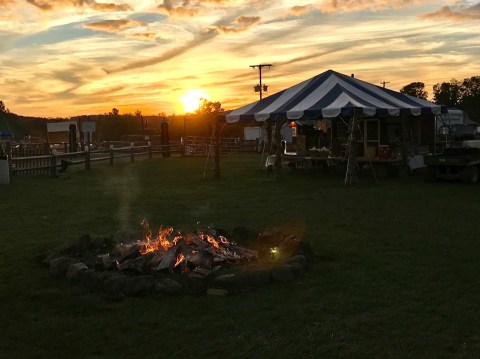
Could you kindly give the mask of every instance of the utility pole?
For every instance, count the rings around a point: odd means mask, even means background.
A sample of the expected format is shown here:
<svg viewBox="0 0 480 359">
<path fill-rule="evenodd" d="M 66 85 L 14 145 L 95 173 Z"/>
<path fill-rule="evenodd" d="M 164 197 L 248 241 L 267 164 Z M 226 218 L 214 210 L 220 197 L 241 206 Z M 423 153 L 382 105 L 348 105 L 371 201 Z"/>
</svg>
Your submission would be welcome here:
<svg viewBox="0 0 480 359">
<path fill-rule="evenodd" d="M 267 67 L 269 68 L 273 66 L 270 64 L 259 64 L 257 65 L 252 65 L 248 66 L 253 69 L 258 68 L 259 70 L 259 84 L 255 86 L 254 85 L 255 92 L 259 92 L 260 96 L 260 100 L 262 100 L 263 96 L 262 95 L 264 90 L 268 90 L 266 85 L 262 85 L 262 69 L 263 67 Z M 267 142 L 268 143 L 264 144 L 264 150 L 266 145 L 268 155 L 269 154 L 271 154 L 272 150 L 272 123 L 271 119 L 267 119 L 265 125 L 267 141 Z M 262 137 L 262 142 L 263 140 L 263 135 Z M 262 154 L 262 159 L 263 157 L 263 152 Z"/>
<path fill-rule="evenodd" d="M 383 85 L 383 88 L 385 88 L 386 84 L 391 83 L 388 81 L 382 81 L 384 82 L 379 83 Z"/>
<path fill-rule="evenodd" d="M 254 69 L 257 68 L 259 69 L 259 85 L 257 85 L 254 87 L 255 91 L 260 93 L 260 101 L 263 97 L 262 94 L 264 93 L 262 92 L 267 90 L 267 86 L 266 85 L 262 85 L 262 69 L 263 67 L 267 67 L 269 68 L 273 66 L 270 64 L 259 64 L 257 65 L 252 65 L 248 66 Z"/>
</svg>

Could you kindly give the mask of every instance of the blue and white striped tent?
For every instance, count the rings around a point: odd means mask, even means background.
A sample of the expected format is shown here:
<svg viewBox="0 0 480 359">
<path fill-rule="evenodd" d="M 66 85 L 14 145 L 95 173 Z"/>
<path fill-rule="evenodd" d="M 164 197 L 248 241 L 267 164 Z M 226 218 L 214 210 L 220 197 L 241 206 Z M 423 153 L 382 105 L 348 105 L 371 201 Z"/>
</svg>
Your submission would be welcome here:
<svg viewBox="0 0 480 359">
<path fill-rule="evenodd" d="M 434 103 L 377 86 L 334 71 L 329 70 L 325 72 L 282 91 L 232 111 L 226 115 L 226 122 L 231 123 L 246 120 L 264 121 L 269 119 L 274 120 L 289 120 L 331 118 L 340 116 L 349 117 L 354 115 L 358 117 L 383 117 L 416 116 L 427 114 L 436 115 L 447 112 L 446 107 Z"/>
</svg>

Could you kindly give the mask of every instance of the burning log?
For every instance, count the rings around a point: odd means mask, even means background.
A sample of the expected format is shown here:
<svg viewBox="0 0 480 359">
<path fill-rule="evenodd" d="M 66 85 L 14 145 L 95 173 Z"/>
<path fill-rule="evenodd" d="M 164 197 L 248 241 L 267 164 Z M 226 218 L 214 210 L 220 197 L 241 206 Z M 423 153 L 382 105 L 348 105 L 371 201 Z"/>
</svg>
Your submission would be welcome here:
<svg viewBox="0 0 480 359">
<path fill-rule="evenodd" d="M 168 250 L 163 257 L 160 263 L 155 269 L 155 270 L 160 271 L 165 269 L 172 270 L 174 265 L 177 258 L 178 246 L 176 246 L 176 245 L 172 247 L 168 249 Z"/>
<path fill-rule="evenodd" d="M 121 263 L 129 259 L 135 258 L 139 256 L 140 255 L 141 245 L 137 244 L 133 244 L 125 254 L 121 256 L 118 260 L 119 263 Z"/>
<path fill-rule="evenodd" d="M 214 256 L 211 252 L 206 249 L 189 256 L 191 257 L 188 260 L 189 264 L 191 264 L 192 269 L 196 267 L 209 268 L 211 268 L 212 264 L 214 260 Z"/>
</svg>

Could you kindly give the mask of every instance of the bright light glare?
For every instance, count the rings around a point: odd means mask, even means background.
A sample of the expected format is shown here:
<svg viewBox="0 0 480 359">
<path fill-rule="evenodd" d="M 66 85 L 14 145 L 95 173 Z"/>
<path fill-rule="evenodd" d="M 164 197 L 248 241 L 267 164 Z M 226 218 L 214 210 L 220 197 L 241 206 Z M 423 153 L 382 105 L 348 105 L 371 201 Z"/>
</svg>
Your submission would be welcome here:
<svg viewBox="0 0 480 359">
<path fill-rule="evenodd" d="M 208 99 L 208 97 L 204 91 L 195 89 L 196 90 L 190 90 L 183 96 L 180 99 L 183 105 L 186 112 L 193 112 L 199 108 L 202 99 Z"/>
</svg>

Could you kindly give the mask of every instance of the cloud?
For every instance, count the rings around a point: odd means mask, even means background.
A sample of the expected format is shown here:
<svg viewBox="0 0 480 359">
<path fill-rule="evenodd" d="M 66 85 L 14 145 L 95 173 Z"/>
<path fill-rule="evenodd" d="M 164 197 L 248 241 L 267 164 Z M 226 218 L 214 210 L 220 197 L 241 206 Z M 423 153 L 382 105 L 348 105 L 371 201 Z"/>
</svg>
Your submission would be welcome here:
<svg viewBox="0 0 480 359">
<path fill-rule="evenodd" d="M 134 38 L 140 38 L 152 40 L 157 38 L 157 34 L 152 32 L 149 32 L 145 33 L 132 33 L 127 35 Z"/>
<path fill-rule="evenodd" d="M 6 7 L 14 3 L 14 0 L 0 0 L 0 7 Z"/>
<path fill-rule="evenodd" d="M 211 27 L 211 28 L 223 33 L 236 33 L 243 32 L 249 29 L 254 25 L 259 23 L 261 20 L 261 18 L 257 16 L 241 16 L 233 21 L 232 25 L 226 26 L 219 25 Z"/>
<path fill-rule="evenodd" d="M 309 13 L 314 10 L 314 8 L 311 3 L 307 5 L 301 6 L 294 6 L 291 8 L 290 9 L 288 15 L 295 16 L 300 16 L 305 15 Z"/>
<path fill-rule="evenodd" d="M 157 9 L 161 12 L 171 16 L 178 16 L 183 17 L 181 16 L 193 17 L 199 13 L 200 6 L 199 2 L 193 3 L 189 0 L 184 0 L 180 6 L 175 6 L 178 2 L 174 0 L 164 0 L 162 5 L 158 5 Z"/>
<path fill-rule="evenodd" d="M 111 70 L 103 69 L 108 74 L 120 72 L 150 66 L 164 62 L 179 56 L 201 45 L 217 36 L 218 32 L 214 30 L 210 29 L 196 35 L 193 39 L 182 46 L 171 50 L 164 53 L 163 55 L 149 59 L 135 62 L 131 63 L 119 68 Z"/>
<path fill-rule="evenodd" d="M 104 12 L 121 11 L 125 11 L 132 10 L 131 6 L 127 4 L 103 3 L 99 3 L 94 0 L 27 0 L 27 2 L 34 6 L 43 11 L 51 11 L 57 8 L 73 7 L 78 8 L 89 8 L 98 11 Z"/>
<path fill-rule="evenodd" d="M 470 20 L 476 20 L 480 19 L 480 2 L 473 5 L 468 5 L 463 2 L 460 2 L 455 5 L 451 6 L 444 6 L 435 12 L 429 13 L 422 15 L 422 19 L 436 20 L 440 20 L 444 19 L 457 21 Z"/>
<path fill-rule="evenodd" d="M 141 21 L 123 19 L 121 20 L 106 20 L 94 23 L 85 24 L 84 27 L 89 29 L 115 33 L 121 31 L 125 29 L 146 25 L 146 23 Z"/>
<path fill-rule="evenodd" d="M 314 4 L 310 4 L 301 6 L 295 6 L 290 8 L 289 15 L 294 16 L 302 16 L 316 9 L 317 9 L 325 13 L 344 12 L 356 12 L 364 10 L 379 11 L 394 8 L 404 7 L 426 1 L 424 0 L 324 0 Z"/>
</svg>

